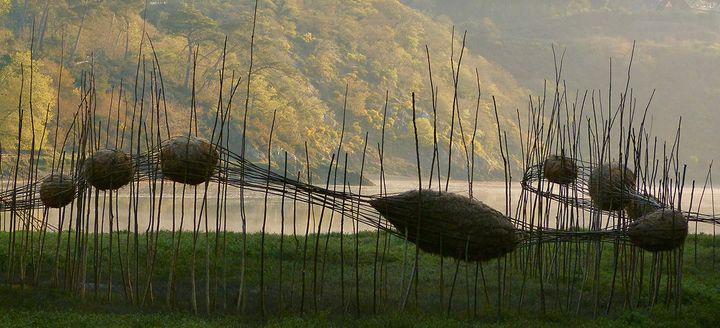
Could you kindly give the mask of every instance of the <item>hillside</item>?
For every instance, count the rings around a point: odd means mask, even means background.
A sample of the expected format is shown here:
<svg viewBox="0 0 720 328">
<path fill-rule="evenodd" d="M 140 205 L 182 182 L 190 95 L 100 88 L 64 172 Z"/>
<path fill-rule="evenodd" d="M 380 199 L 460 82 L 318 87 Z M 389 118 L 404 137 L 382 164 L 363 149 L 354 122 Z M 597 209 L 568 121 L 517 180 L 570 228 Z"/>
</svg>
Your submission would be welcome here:
<svg viewBox="0 0 720 328">
<path fill-rule="evenodd" d="M 704 179 L 709 163 L 718 159 L 720 144 L 711 141 L 720 138 L 720 133 L 716 126 L 720 119 L 717 105 L 720 101 L 720 50 L 720 15 L 716 1 L 657 1 L 653 0 L 609 1 L 580 1 L 566 0 L 545 4 L 528 0 L 515 0 L 499 2 L 455 1 L 450 4 L 437 0 L 404 0 L 403 2 L 433 17 L 449 19 L 459 28 L 471 30 L 469 48 L 494 63 L 507 69 L 521 85 L 536 94 L 542 91 L 543 80 L 552 77 L 554 73 L 551 44 L 560 52 L 566 50 L 563 75 L 569 89 L 607 91 L 609 83 L 609 67 L 611 57 L 613 62 L 613 83 L 616 87 L 625 84 L 625 77 L 633 41 L 637 42 L 631 74 L 631 85 L 639 103 L 646 104 L 652 91 L 656 90 L 650 109 L 653 131 L 662 140 L 673 142 L 680 117 L 682 117 L 682 146 L 681 157 L 689 163 L 688 174 L 697 179 Z"/>
<path fill-rule="evenodd" d="M 277 111 L 274 159 L 278 166 L 284 149 L 299 162 L 304 161 L 304 141 L 308 142 L 314 164 L 327 163 L 337 146 L 341 130 L 345 88 L 348 87 L 346 132 L 342 148 L 349 153 L 352 171 L 359 169 L 365 133 L 369 132 L 368 151 L 370 170 L 376 170 L 386 92 L 389 96 L 386 139 L 386 170 L 391 174 L 409 175 L 415 172 L 411 93 L 415 91 L 418 113 L 418 132 L 424 161 L 429 161 L 432 147 L 432 105 L 425 45 L 430 49 L 434 82 L 437 89 L 438 135 L 442 158 L 446 158 L 453 101 L 451 56 L 457 66 L 462 35 L 456 32 L 453 49 L 450 22 L 433 19 L 417 10 L 391 0 L 355 1 L 277 1 L 260 1 L 248 123 L 249 155 L 251 160 L 264 161 L 273 112 Z M 4 116 L 2 142 L 5 149 L 17 144 L 17 112 L 21 65 L 29 67 L 31 39 L 34 53 L 34 111 L 37 135 L 42 134 L 47 111 L 47 126 L 52 127 L 58 119 L 62 136 L 77 108 L 87 72 L 92 71 L 97 92 L 97 112 L 100 118 L 117 99 L 121 85 L 125 88 L 121 97 L 132 105 L 134 95 L 132 89 L 140 55 L 147 75 L 152 74 L 154 49 L 163 79 L 168 121 L 173 134 L 187 132 L 192 88 L 196 88 L 197 125 L 208 135 L 216 108 L 224 37 L 228 37 L 225 82 L 247 74 L 252 17 L 252 1 L 149 1 L 147 9 L 141 0 L 88 2 L 35 0 L 6 2 L 0 26 L 0 66 L 5 73 L 0 78 L 1 110 Z M 469 141 L 477 98 L 476 70 L 479 74 L 482 96 L 479 109 L 476 145 L 476 177 L 487 178 L 502 176 L 502 169 L 491 96 L 497 97 L 504 128 L 513 129 L 515 108 L 523 107 L 529 92 L 506 70 L 473 51 L 464 51 L 459 73 L 458 102 L 466 137 Z M 233 102 L 231 148 L 239 150 L 244 93 L 239 91 Z M 464 155 L 456 128 L 454 155 L 457 163 L 464 163 Z M 52 145 L 56 135 L 47 132 L 46 146 Z M 457 177 L 463 177 L 464 168 L 457 164 L 454 170 Z M 30 147 L 29 136 L 23 135 L 23 148 Z M 29 97 L 25 94 L 23 107 L 29 107 Z M 191 68 L 196 56 L 197 66 L 194 75 Z M 152 47 L 143 35 L 143 28 L 152 42 Z M 58 79 L 61 61 L 63 66 L 62 80 Z M 60 86 L 58 102 L 55 96 L 58 82 Z"/>
</svg>

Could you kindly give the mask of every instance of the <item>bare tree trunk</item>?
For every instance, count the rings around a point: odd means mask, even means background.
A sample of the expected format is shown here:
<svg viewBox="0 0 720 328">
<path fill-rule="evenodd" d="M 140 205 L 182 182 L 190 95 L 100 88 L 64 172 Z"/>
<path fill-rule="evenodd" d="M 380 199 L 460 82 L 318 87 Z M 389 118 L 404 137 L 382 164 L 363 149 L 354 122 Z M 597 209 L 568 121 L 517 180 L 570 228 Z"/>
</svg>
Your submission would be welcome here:
<svg viewBox="0 0 720 328">
<path fill-rule="evenodd" d="M 127 17 L 123 17 L 125 18 L 126 26 L 126 35 L 125 42 L 124 59 L 127 59 L 129 51 L 129 41 L 130 27 L 130 23 L 128 18 Z"/>
<path fill-rule="evenodd" d="M 72 49 L 70 58 L 72 58 L 75 56 L 80 40 L 82 29 L 83 31 L 85 17 L 87 12 L 87 9 L 85 9 L 81 17 L 80 23 L 76 37 L 74 45 Z"/>
<path fill-rule="evenodd" d="M 49 0 L 46 0 L 41 21 L 40 31 L 38 41 L 38 48 L 39 52 L 42 52 L 44 43 L 44 38 L 47 26 L 48 15 L 49 11 Z"/>
<path fill-rule="evenodd" d="M 22 11 L 20 16 L 20 20 L 18 26 L 16 27 L 17 29 L 18 34 L 20 34 L 24 31 L 28 7 L 29 5 L 28 0 L 25 0 L 24 2 Z"/>
</svg>

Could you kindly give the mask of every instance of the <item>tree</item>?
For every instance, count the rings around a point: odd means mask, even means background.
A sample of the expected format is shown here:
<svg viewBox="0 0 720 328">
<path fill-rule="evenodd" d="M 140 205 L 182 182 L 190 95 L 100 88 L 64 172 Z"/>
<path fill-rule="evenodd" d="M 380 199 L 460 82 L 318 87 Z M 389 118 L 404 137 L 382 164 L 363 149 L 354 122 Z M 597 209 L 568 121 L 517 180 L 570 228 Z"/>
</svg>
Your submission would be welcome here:
<svg viewBox="0 0 720 328">
<path fill-rule="evenodd" d="M 186 40 L 187 61 L 184 78 L 183 87 L 188 88 L 192 70 L 193 60 L 194 48 L 203 42 L 210 40 L 217 40 L 221 37 L 215 30 L 217 23 L 213 20 L 205 15 L 192 4 L 181 4 L 173 6 L 168 6 L 169 11 L 160 13 L 158 21 L 158 27 L 164 30 L 168 33 L 181 36 Z"/>
<path fill-rule="evenodd" d="M 51 78 L 41 72 L 38 61 L 34 62 L 32 66 L 32 95 L 30 91 L 30 52 L 19 52 L 12 55 L 8 64 L 0 68 L 0 142 L 5 147 L 14 147 L 17 143 L 19 117 L 18 104 L 23 113 L 23 125 L 21 137 L 22 141 L 22 148 L 26 149 L 30 148 L 32 138 L 34 133 L 36 140 L 35 147 L 39 149 L 41 136 L 44 130 L 46 116 L 53 107 L 55 100 L 53 84 Z M 22 89 L 22 103 L 20 99 Z"/>
<path fill-rule="evenodd" d="M 145 2 L 141 0 L 126 0 L 128 1 L 107 2 L 104 9 L 115 17 L 118 17 L 122 19 L 125 25 L 125 29 L 124 52 L 123 59 L 127 59 L 129 54 L 131 17 L 142 11 Z"/>
<path fill-rule="evenodd" d="M 1 17 L 7 14 L 9 11 L 12 5 L 11 2 L 11 0 L 0 0 L 0 17 Z"/>
</svg>

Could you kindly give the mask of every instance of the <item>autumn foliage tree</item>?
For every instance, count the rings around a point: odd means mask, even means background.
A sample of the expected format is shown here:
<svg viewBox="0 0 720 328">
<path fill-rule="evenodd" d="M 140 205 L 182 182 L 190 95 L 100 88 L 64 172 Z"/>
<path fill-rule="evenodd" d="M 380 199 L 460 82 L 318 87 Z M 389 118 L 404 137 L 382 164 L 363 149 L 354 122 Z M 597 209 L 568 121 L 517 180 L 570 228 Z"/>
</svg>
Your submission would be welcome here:
<svg viewBox="0 0 720 328">
<path fill-rule="evenodd" d="M 41 147 L 41 139 L 46 130 L 46 123 L 50 119 L 55 105 L 54 90 L 51 77 L 43 73 L 37 61 L 31 63 L 30 52 L 19 52 L 5 58 L 5 62 L 0 69 L 0 127 L 0 142 L 4 148 L 13 148 L 17 145 L 18 129 L 22 123 L 22 128 L 20 136 L 22 148 L 27 149 L 34 145 L 36 149 Z"/>
</svg>

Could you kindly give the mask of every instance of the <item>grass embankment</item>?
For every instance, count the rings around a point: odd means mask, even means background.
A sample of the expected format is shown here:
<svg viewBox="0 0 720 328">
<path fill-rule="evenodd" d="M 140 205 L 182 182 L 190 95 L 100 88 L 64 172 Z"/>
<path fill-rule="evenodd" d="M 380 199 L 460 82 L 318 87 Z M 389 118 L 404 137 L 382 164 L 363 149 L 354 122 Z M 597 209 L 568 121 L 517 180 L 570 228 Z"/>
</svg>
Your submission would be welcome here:
<svg viewBox="0 0 720 328">
<path fill-rule="evenodd" d="M 713 264 L 713 254 L 720 241 L 708 236 L 698 236 L 696 249 L 693 235 L 689 237 L 684 250 L 682 305 L 677 312 L 665 302 L 666 273 L 660 281 L 660 291 L 655 306 L 650 306 L 649 290 L 651 255 L 645 252 L 645 270 L 640 296 L 635 292 L 626 303 L 621 270 L 616 277 L 616 287 L 609 313 L 605 315 L 613 276 L 613 244 L 603 244 L 598 284 L 594 284 L 593 256 L 575 256 L 595 249 L 595 243 L 545 253 L 560 255 L 544 271 L 545 314 L 542 310 L 538 274 L 523 275 L 524 249 L 505 260 L 484 263 L 476 281 L 476 265 L 460 263 L 449 313 L 448 306 L 457 262 L 429 255 L 421 254 L 417 298 L 412 288 L 405 311 L 398 310 L 406 291 L 415 251 L 398 237 L 387 238 L 381 233 L 376 261 L 376 233 L 360 233 L 359 239 L 346 234 L 341 241 L 340 235 L 321 236 L 315 266 L 315 237 L 299 237 L 284 236 L 280 252 L 280 235 L 265 235 L 264 298 L 260 292 L 261 235 L 255 233 L 247 238 L 244 311 L 236 310 L 241 271 L 242 235 L 233 233 L 227 234 L 225 253 L 220 246 L 216 256 L 214 235 L 199 234 L 195 248 L 195 286 L 198 314 L 192 312 L 192 232 L 183 232 L 176 262 L 175 284 L 167 288 L 173 261 L 173 237 L 169 232 L 158 234 L 154 266 L 149 260 L 145 234 L 130 238 L 124 233 L 114 235 L 112 277 L 109 268 L 109 235 L 103 235 L 96 245 L 103 245 L 96 258 L 94 235 L 88 235 L 84 284 L 79 264 L 84 252 L 66 251 L 67 237 L 73 245 L 76 235 L 62 234 L 58 271 L 54 269 L 57 234 L 48 233 L 42 256 L 39 250 L 39 235 L 16 234 L 16 245 L 27 239 L 35 249 L 23 255 L 15 250 L 12 276 L 8 275 L 10 234 L 0 232 L 0 326 L 88 326 L 241 326 L 262 324 L 261 302 L 265 302 L 265 323 L 271 326 L 325 326 L 334 325 L 431 327 L 476 325 L 511 326 L 652 326 L 699 327 L 716 326 L 720 321 L 720 251 L 717 264 Z M 504 296 L 498 312 L 498 273 L 505 277 Z M 147 273 L 152 266 L 152 283 L 147 285 Z M 596 301 L 599 305 L 597 318 L 593 316 Z M 530 262 L 528 273 L 538 268 Z M 99 284 L 95 288 L 96 264 Z M 549 268 L 558 267 L 557 277 Z M 84 295 L 77 289 L 85 285 Z M 508 270 L 498 272 L 506 263 Z M 20 279 L 22 266 L 25 280 Z"/>
</svg>

